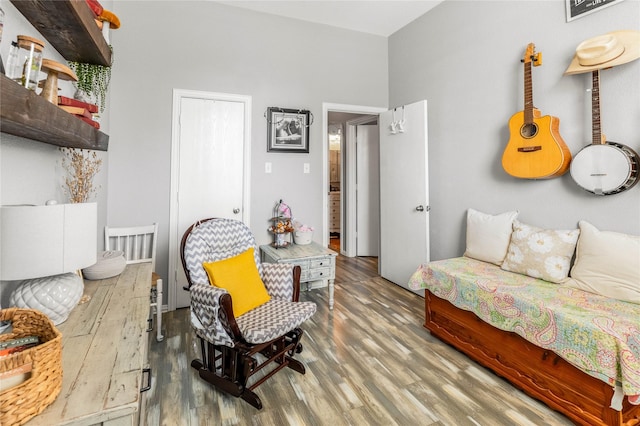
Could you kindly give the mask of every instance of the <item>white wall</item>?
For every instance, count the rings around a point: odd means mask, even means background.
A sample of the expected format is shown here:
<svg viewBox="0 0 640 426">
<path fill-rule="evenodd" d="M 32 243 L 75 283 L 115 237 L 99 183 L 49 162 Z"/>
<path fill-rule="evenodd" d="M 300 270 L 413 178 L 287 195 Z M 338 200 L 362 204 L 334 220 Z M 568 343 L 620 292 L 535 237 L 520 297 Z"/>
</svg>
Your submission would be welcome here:
<svg viewBox="0 0 640 426">
<path fill-rule="evenodd" d="M 579 219 L 586 219 L 601 229 L 640 234 L 640 184 L 621 194 L 599 197 L 582 190 L 574 183 L 569 174 L 550 180 L 520 180 L 509 176 L 502 170 L 501 157 L 509 138 L 508 119 L 523 108 L 523 69 L 520 61 L 529 42 L 535 43 L 537 51 L 543 52 L 543 66 L 533 68 L 533 102 L 543 115 L 559 116 L 561 136 L 574 155 L 591 140 L 591 74 L 563 76 L 579 43 L 585 39 L 611 31 L 626 29 L 640 30 L 640 1 L 628 0 L 568 23 L 565 17 L 565 1 L 457 1 L 449 0 L 389 37 L 389 97 L 391 107 L 423 99 L 428 99 L 429 126 L 431 229 L 431 251 L 433 260 L 461 255 L 464 250 L 465 211 L 469 206 L 492 214 L 518 208 L 521 221 L 543 227 L 569 229 L 576 227 Z M 624 143 L 640 153 L 640 135 L 637 130 L 640 119 L 640 60 L 602 72 L 600 87 L 603 131 L 610 140 Z"/>
<path fill-rule="evenodd" d="M 387 103 L 387 38 L 263 14 L 206 1 L 163 1 L 159 2 L 127 1 L 114 3 L 115 13 L 121 18 L 122 28 L 112 33 L 115 55 L 111 89 L 111 118 L 109 156 L 108 223 L 113 226 L 159 222 L 160 228 L 158 269 L 161 275 L 167 276 L 168 246 L 172 93 L 173 88 L 252 95 L 252 132 L 251 225 L 259 244 L 270 242 L 270 237 L 266 230 L 276 202 L 281 198 L 291 206 L 296 217 L 317 229 L 313 239 L 320 242 L 324 232 L 322 225 L 322 102 L 385 107 Z M 267 153 L 265 109 L 271 106 L 309 109 L 316 119 L 310 130 L 310 154 Z M 265 175 L 263 164 L 270 161 L 274 172 Z M 303 165 L 310 162 L 311 174 L 303 174 Z"/>
</svg>

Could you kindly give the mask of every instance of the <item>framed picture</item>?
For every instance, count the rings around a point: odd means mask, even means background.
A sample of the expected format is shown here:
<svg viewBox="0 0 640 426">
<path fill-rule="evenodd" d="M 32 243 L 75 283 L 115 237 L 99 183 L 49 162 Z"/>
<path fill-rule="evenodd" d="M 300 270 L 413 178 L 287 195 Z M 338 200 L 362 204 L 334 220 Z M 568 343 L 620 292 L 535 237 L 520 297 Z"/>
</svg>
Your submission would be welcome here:
<svg viewBox="0 0 640 426">
<path fill-rule="evenodd" d="M 595 12 L 609 6 L 622 2 L 624 0 L 565 0 L 566 4 L 567 23 L 573 20 Z"/>
<path fill-rule="evenodd" d="M 267 136 L 267 152 L 290 152 L 309 153 L 309 140 L 310 112 L 306 110 L 287 109 L 276 107 L 268 107 L 266 114 L 268 135 Z"/>
</svg>

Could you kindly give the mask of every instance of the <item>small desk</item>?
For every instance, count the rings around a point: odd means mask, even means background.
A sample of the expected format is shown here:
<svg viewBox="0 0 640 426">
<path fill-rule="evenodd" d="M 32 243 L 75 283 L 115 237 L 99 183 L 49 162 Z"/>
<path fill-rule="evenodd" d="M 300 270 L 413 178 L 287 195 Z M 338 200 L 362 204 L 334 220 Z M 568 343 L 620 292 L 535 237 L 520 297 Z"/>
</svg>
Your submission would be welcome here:
<svg viewBox="0 0 640 426">
<path fill-rule="evenodd" d="M 300 245 L 292 244 L 284 248 L 276 248 L 270 245 L 264 245 L 260 246 L 261 256 L 262 263 L 286 263 L 301 266 L 301 283 L 308 283 L 313 281 L 328 280 L 329 296 L 329 309 L 333 309 L 334 301 L 334 287 L 337 253 L 314 242 L 307 245 Z"/>
<path fill-rule="evenodd" d="M 68 320 L 56 327 L 62 334 L 62 352 L 63 374 L 62 389 L 56 400 L 43 411 L 28 422 L 28 426 L 45 425 L 107 425 L 111 426 L 138 425 L 144 406 L 144 394 L 140 394 L 143 384 L 149 380 L 143 376 L 143 369 L 147 364 L 148 337 L 147 324 L 150 307 L 149 296 L 151 285 L 151 263 L 129 264 L 119 276 L 97 281 L 85 280 L 85 295 L 92 296 L 88 302 L 78 305 L 70 314 Z"/>
</svg>

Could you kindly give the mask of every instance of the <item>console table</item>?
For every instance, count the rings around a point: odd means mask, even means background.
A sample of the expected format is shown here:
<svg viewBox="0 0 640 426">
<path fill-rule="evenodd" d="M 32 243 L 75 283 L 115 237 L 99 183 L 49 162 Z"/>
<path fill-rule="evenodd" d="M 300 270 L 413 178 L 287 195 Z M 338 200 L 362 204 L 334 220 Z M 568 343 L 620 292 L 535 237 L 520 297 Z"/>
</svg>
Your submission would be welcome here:
<svg viewBox="0 0 640 426">
<path fill-rule="evenodd" d="M 139 424 L 140 413 L 144 408 L 144 399 L 141 388 L 151 380 L 142 370 L 147 366 L 149 334 L 147 330 L 150 307 L 151 263 L 129 264 L 121 275 L 97 281 L 85 280 L 85 296 L 91 296 L 90 300 L 77 306 L 71 313 L 67 321 L 57 326 L 62 335 L 62 354 L 63 374 L 62 389 L 56 400 L 43 411 L 28 422 L 29 426 L 40 425 L 81 425 L 98 424 L 114 426 Z"/>
<path fill-rule="evenodd" d="M 329 298 L 329 309 L 333 309 L 334 301 L 334 288 L 336 261 L 337 253 L 314 242 L 307 245 L 300 245 L 292 244 L 282 248 L 276 248 L 270 245 L 264 245 L 260 246 L 261 256 L 262 263 L 286 263 L 301 266 L 301 283 L 309 283 L 315 281 L 328 280 Z"/>
</svg>

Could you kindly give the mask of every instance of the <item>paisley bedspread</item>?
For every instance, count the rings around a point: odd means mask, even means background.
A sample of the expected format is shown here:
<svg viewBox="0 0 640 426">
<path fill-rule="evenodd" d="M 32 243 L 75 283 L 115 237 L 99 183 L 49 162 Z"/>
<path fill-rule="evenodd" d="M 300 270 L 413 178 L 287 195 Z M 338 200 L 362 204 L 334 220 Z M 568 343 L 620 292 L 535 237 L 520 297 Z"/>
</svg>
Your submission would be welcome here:
<svg viewBox="0 0 640 426">
<path fill-rule="evenodd" d="M 514 332 L 535 345 L 554 352 L 584 372 L 622 390 L 632 404 L 640 404 L 640 305 L 608 298 L 580 290 L 506 271 L 495 265 L 464 257 L 460 257 L 427 263 L 420 266 L 410 279 L 409 288 L 416 290 L 426 288 L 437 297 L 447 300 L 457 307 L 474 313 L 484 321 L 499 329 Z"/>
</svg>

